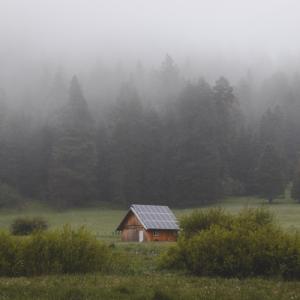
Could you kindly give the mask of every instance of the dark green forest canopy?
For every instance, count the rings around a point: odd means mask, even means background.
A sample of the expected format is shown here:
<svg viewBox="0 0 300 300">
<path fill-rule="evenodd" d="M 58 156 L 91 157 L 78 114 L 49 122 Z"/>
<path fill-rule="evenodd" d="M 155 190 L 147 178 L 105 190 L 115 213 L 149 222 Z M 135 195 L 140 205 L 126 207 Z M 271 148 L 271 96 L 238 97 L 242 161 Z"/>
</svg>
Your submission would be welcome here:
<svg viewBox="0 0 300 300">
<path fill-rule="evenodd" d="M 259 195 L 271 201 L 282 194 L 288 183 L 294 181 L 292 196 L 299 201 L 299 190 L 300 104 L 299 77 L 289 81 L 283 74 L 276 74 L 257 87 L 250 76 L 244 78 L 234 87 L 226 78 L 221 77 L 212 84 L 203 79 L 193 82 L 185 80 L 172 58 L 167 56 L 159 71 L 147 73 L 140 64 L 128 81 L 114 78 L 113 93 L 103 92 L 107 88 L 109 79 L 95 73 L 84 91 L 76 75 L 69 86 L 62 71 L 58 72 L 36 87 L 37 92 L 30 95 L 33 106 L 12 109 L 4 90 L 0 94 L 0 207 L 15 206 L 24 199 L 36 199 L 58 207 L 86 206 L 104 202 L 126 205 L 134 202 L 152 204 L 158 203 L 181 207 L 199 205 L 217 201 L 228 195 Z M 260 101 L 259 112 L 252 108 Z M 103 96 L 113 100 L 103 102 Z"/>
</svg>

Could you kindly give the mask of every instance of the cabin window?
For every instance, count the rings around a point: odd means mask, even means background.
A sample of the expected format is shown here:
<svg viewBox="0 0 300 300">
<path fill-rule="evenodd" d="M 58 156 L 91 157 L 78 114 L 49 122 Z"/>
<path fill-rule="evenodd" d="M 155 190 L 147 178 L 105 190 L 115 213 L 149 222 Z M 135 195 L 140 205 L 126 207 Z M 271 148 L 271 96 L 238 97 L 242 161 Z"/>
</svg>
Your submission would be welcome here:
<svg viewBox="0 0 300 300">
<path fill-rule="evenodd" d="M 153 231 L 153 236 L 158 237 L 159 235 L 159 231 Z"/>
</svg>

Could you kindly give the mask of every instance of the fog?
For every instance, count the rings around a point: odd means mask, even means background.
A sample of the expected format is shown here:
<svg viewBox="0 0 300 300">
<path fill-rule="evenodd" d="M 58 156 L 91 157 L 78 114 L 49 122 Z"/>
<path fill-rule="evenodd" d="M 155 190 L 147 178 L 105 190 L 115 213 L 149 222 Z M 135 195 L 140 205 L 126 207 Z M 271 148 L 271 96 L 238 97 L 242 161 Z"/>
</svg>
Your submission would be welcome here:
<svg viewBox="0 0 300 300">
<path fill-rule="evenodd" d="M 240 1 L 236 0 L 220 1 L 215 0 L 201 1 L 145 1 L 131 0 L 127 1 L 79 0 L 55 0 L 51 1 L 27 0 L 0 0 L 0 26 L 1 46 L 0 50 L 1 78 L 8 80 L 16 73 L 31 72 L 46 65 L 67 67 L 73 72 L 84 72 L 97 63 L 104 63 L 110 67 L 121 61 L 128 68 L 134 66 L 138 60 L 150 66 L 158 66 L 166 53 L 170 54 L 178 64 L 182 65 L 188 61 L 194 66 L 193 76 L 206 75 L 214 77 L 221 74 L 235 77 L 241 75 L 242 70 L 249 68 L 268 68 L 264 72 L 270 72 L 279 68 L 294 68 L 299 66 L 299 54 L 300 42 L 298 36 L 300 17 L 300 4 L 297 0 Z"/>
<path fill-rule="evenodd" d="M 25 0 L 0 0 L 0 195 L 10 189 L 19 195 L 16 199 L 31 198 L 59 206 L 89 205 L 100 201 L 127 204 L 140 201 L 184 206 L 216 201 L 227 195 L 261 195 L 264 184 L 260 184 L 259 171 L 264 157 L 272 156 L 274 160 L 270 165 L 278 167 L 272 174 L 278 174 L 274 186 L 285 187 L 292 181 L 300 152 L 300 41 L 299 37 L 300 19 L 300 3 L 295 0 L 226 0 L 145 1 L 139 0 Z"/>
</svg>

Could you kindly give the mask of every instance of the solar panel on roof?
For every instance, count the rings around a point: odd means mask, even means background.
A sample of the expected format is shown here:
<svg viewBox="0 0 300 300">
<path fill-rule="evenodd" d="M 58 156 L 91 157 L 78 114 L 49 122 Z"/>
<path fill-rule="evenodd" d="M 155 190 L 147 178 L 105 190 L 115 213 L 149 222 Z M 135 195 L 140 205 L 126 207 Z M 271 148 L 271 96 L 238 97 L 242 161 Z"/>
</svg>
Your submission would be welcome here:
<svg viewBox="0 0 300 300">
<path fill-rule="evenodd" d="M 177 224 L 177 221 L 174 215 L 170 209 L 166 206 L 143 205 L 137 205 L 135 204 L 131 206 L 131 209 L 135 212 L 137 216 L 145 227 L 147 229 L 161 229 L 178 230 L 179 228 Z"/>
</svg>

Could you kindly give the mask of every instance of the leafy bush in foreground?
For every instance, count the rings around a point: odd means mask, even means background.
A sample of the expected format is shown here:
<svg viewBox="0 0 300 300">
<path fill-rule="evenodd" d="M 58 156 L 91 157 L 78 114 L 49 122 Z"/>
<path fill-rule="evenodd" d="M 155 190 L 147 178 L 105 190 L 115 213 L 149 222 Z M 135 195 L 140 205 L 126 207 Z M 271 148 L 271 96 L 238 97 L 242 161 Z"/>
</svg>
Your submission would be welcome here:
<svg viewBox="0 0 300 300">
<path fill-rule="evenodd" d="M 297 234 L 292 235 L 285 232 L 274 223 L 273 217 L 269 212 L 260 209 L 252 210 L 245 210 L 236 215 L 232 215 L 226 214 L 220 210 L 213 209 L 205 212 L 196 212 L 192 214 L 190 220 L 188 216 L 183 219 L 183 232 L 178 241 L 177 245 L 169 249 L 161 258 L 161 266 L 169 268 L 185 269 L 197 275 L 212 276 L 235 277 L 258 276 L 282 276 L 286 278 L 300 278 L 300 240 Z"/>
<path fill-rule="evenodd" d="M 31 218 L 25 217 L 21 217 L 14 220 L 10 228 L 11 233 L 14 235 L 28 235 L 33 233 L 34 232 L 39 231 L 43 231 L 47 229 L 48 229 L 48 225 L 47 221 L 40 217 L 35 217 Z"/>
<path fill-rule="evenodd" d="M 37 232 L 30 236 L 22 238 L 13 236 L 6 233 L 0 233 L 0 275 L 5 276 L 28 276 L 44 274 L 71 273 L 84 273 L 88 272 L 101 271 L 105 269 L 110 259 L 110 252 L 108 247 L 104 244 L 100 242 L 84 228 L 77 230 L 73 230 L 66 225 L 62 230 L 51 231 L 47 232 Z"/>
</svg>

